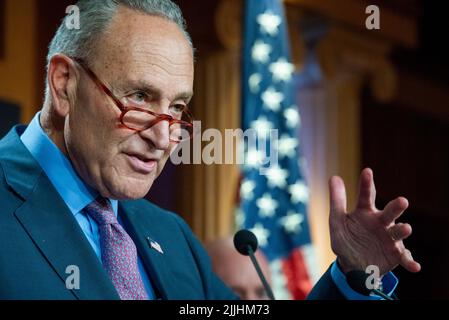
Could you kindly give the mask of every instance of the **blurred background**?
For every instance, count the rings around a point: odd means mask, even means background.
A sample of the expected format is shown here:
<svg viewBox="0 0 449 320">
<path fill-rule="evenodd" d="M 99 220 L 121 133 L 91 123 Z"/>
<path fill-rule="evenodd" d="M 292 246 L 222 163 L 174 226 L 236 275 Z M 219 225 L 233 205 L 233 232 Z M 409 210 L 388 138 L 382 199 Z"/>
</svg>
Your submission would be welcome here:
<svg viewBox="0 0 449 320">
<path fill-rule="evenodd" d="M 312 239 L 320 273 L 324 272 L 335 258 L 330 248 L 328 232 L 328 179 L 335 174 L 342 176 L 346 183 L 349 209 L 355 203 L 358 174 L 366 166 L 373 168 L 377 191 L 377 206 L 381 208 L 396 196 L 404 196 L 410 200 L 410 207 L 402 219 L 412 224 L 414 233 L 406 243 L 422 266 L 420 274 L 410 274 L 399 268 L 395 271 L 400 280 L 398 295 L 402 298 L 449 298 L 449 109 L 449 84 L 448 7 L 444 1 L 414 0 L 284 0 L 295 72 L 296 100 L 301 116 L 300 140 L 310 197 L 308 211 Z M 242 52 L 243 0 L 178 0 L 197 51 L 196 64 L 195 97 L 191 107 L 197 120 L 202 120 L 202 128 L 239 128 L 241 117 L 241 62 Z M 27 123 L 42 106 L 47 47 L 59 23 L 66 13 L 66 7 L 75 2 L 66 0 L 0 0 L 0 136 L 4 135 L 14 123 Z M 203 242 L 233 233 L 240 174 L 237 165 L 192 165 L 174 166 L 169 163 L 148 196 L 152 201 L 183 216 Z M 380 8 L 380 30 L 367 30 L 365 8 L 373 3 Z"/>
</svg>

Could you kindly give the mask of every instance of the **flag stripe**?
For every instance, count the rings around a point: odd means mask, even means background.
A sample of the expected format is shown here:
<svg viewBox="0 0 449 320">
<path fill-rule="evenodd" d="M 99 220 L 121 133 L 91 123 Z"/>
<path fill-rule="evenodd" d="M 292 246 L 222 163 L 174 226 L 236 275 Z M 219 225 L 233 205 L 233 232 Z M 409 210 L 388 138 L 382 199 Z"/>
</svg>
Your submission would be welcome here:
<svg viewBox="0 0 449 320">
<path fill-rule="evenodd" d="M 270 261 L 275 296 L 279 299 L 304 299 L 311 288 L 312 283 L 308 269 L 312 260 L 311 240 L 307 213 L 308 197 L 308 190 L 299 160 L 301 156 L 298 136 L 300 121 L 298 109 L 295 104 L 294 67 L 291 60 L 284 8 L 280 0 L 246 0 L 242 87 L 242 128 L 254 130 L 260 138 L 254 146 L 245 140 L 245 163 L 242 167 L 242 177 L 240 191 L 240 205 L 238 217 L 242 227 L 252 230 L 257 236 L 260 247 Z M 277 136 L 270 135 L 270 129 L 275 129 Z"/>
<path fill-rule="evenodd" d="M 294 300 L 304 300 L 312 288 L 312 283 L 309 276 L 306 266 L 305 260 L 303 254 L 301 250 L 297 248 L 293 250 L 288 258 L 283 260 L 282 268 L 283 272 L 286 276 L 287 280 L 287 287 L 291 295 Z"/>
</svg>

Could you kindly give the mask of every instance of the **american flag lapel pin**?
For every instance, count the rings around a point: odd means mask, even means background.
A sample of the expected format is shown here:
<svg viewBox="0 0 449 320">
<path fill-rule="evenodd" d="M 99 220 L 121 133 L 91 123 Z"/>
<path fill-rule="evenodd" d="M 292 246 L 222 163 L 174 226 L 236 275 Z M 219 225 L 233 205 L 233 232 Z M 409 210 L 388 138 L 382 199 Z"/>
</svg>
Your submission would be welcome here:
<svg viewBox="0 0 449 320">
<path fill-rule="evenodd" d="M 164 253 L 159 243 L 155 241 L 149 237 L 147 237 L 147 240 L 151 248 L 157 251 L 161 254 L 165 254 Z"/>
</svg>

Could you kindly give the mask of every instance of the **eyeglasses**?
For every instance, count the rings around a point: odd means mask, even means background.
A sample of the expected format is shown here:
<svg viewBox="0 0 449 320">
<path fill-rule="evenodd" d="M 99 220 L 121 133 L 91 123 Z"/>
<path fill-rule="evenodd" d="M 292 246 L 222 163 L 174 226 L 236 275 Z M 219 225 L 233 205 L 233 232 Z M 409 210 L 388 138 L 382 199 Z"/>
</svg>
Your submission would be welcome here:
<svg viewBox="0 0 449 320">
<path fill-rule="evenodd" d="M 96 74 L 92 71 L 84 60 L 72 57 L 72 60 L 79 64 L 91 79 L 106 95 L 110 97 L 121 112 L 119 119 L 122 125 L 128 129 L 140 132 L 148 129 L 162 121 L 167 121 L 169 124 L 169 138 L 171 142 L 179 143 L 191 139 L 193 135 L 193 117 L 187 109 L 183 110 L 179 115 L 180 119 L 177 119 L 170 115 L 166 114 L 159 114 L 146 109 L 130 105 L 125 106 L 112 92 L 106 84 L 102 82 Z"/>
</svg>

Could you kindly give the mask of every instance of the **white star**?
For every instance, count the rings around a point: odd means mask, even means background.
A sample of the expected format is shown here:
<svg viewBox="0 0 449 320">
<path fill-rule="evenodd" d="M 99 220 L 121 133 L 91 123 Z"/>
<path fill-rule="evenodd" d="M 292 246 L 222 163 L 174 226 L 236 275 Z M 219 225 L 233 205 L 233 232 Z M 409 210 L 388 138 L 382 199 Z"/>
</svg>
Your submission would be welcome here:
<svg viewBox="0 0 449 320">
<path fill-rule="evenodd" d="M 295 156 L 296 154 L 296 148 L 298 145 L 298 139 L 289 136 L 285 134 L 281 136 L 281 137 L 278 141 L 278 146 L 277 146 L 279 154 L 282 157 L 287 157 L 291 158 Z"/>
<path fill-rule="evenodd" d="M 257 16 L 257 21 L 261 27 L 261 31 L 265 32 L 271 36 L 276 36 L 278 33 L 278 28 L 282 22 L 281 17 L 270 12 L 266 12 L 263 14 L 261 14 Z"/>
<path fill-rule="evenodd" d="M 272 198 L 269 193 L 265 193 L 263 196 L 256 201 L 256 205 L 258 206 L 260 215 L 262 217 L 272 217 L 275 213 L 275 211 L 278 206 L 278 205 L 277 201 Z"/>
<path fill-rule="evenodd" d="M 271 63 L 269 67 L 270 72 L 273 74 L 273 80 L 278 81 L 282 81 L 286 82 L 291 80 L 294 70 L 295 69 L 293 64 L 289 63 L 285 58 L 279 58 L 277 62 Z"/>
<path fill-rule="evenodd" d="M 257 73 L 253 74 L 249 77 L 249 86 L 252 93 L 255 94 L 259 92 L 260 90 L 260 84 L 262 80 L 262 78 L 261 74 Z"/>
<path fill-rule="evenodd" d="M 308 203 L 309 193 L 307 186 L 303 183 L 299 181 L 298 181 L 294 184 L 289 186 L 289 193 L 291 194 L 291 198 L 292 202 L 296 204 L 300 202 L 304 203 Z"/>
<path fill-rule="evenodd" d="M 272 166 L 266 170 L 266 176 L 268 180 L 268 185 L 271 187 L 277 187 L 282 188 L 286 186 L 287 185 L 287 181 L 286 180 L 288 176 L 288 174 L 287 170 L 282 169 L 277 165 L 273 165 L 275 166 Z"/>
<path fill-rule="evenodd" d="M 262 137 L 266 137 L 268 136 L 271 129 L 273 129 L 273 125 L 271 121 L 268 121 L 266 117 L 261 116 L 256 120 L 251 122 L 251 128 L 257 131 L 257 134 Z"/>
<path fill-rule="evenodd" d="M 245 221 L 245 216 L 243 211 L 239 208 L 237 210 L 236 208 L 235 221 L 237 229 L 239 229 L 243 228 Z"/>
<path fill-rule="evenodd" d="M 301 231 L 301 224 L 304 220 L 304 216 L 302 214 L 293 212 L 294 211 L 289 211 L 288 214 L 280 219 L 280 222 L 283 226 L 287 233 L 288 232 L 293 233 L 297 233 Z"/>
<path fill-rule="evenodd" d="M 284 272 L 284 264 L 283 260 L 279 259 L 276 259 L 270 262 L 271 280 L 272 288 L 276 295 L 276 299 L 281 300 L 292 300 L 292 297 L 287 287 L 287 279 Z"/>
<path fill-rule="evenodd" d="M 277 111 L 281 108 L 281 103 L 284 99 L 284 95 L 280 92 L 276 91 L 273 87 L 269 87 L 261 96 L 261 98 L 265 106 L 269 109 L 273 111 Z"/>
<path fill-rule="evenodd" d="M 263 161 L 265 158 L 265 156 L 263 152 L 258 150 L 254 148 L 252 148 L 246 153 L 246 157 L 245 166 L 248 168 L 256 168 L 260 167 L 263 163 Z"/>
<path fill-rule="evenodd" d="M 298 111 L 296 106 L 291 106 L 284 111 L 284 117 L 286 118 L 287 126 L 292 129 L 300 125 L 300 115 Z"/>
<path fill-rule="evenodd" d="M 252 60 L 253 58 L 254 62 L 267 63 L 269 60 L 269 56 L 272 50 L 271 46 L 268 44 L 260 40 L 257 40 L 254 44 L 252 48 Z"/>
<path fill-rule="evenodd" d="M 258 242 L 261 247 L 265 247 L 268 243 L 268 238 L 270 235 L 270 233 L 268 229 L 265 229 L 261 223 L 257 223 L 252 229 L 250 229 L 255 235 L 258 240 Z"/>
<path fill-rule="evenodd" d="M 251 180 L 244 180 L 242 183 L 240 191 L 240 194 L 241 198 L 246 200 L 250 200 L 252 199 L 254 195 L 253 192 L 256 186 L 255 182 Z"/>
</svg>

